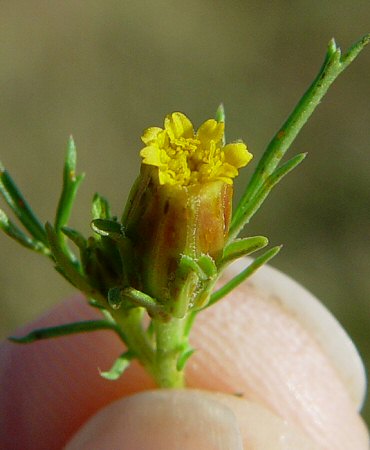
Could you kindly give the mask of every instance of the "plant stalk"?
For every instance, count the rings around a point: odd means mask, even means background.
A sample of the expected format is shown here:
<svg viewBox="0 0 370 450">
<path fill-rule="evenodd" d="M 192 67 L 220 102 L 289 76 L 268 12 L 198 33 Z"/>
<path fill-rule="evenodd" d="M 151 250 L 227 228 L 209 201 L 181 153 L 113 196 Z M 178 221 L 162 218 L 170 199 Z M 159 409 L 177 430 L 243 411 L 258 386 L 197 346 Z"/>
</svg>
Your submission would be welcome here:
<svg viewBox="0 0 370 450">
<path fill-rule="evenodd" d="M 186 323 L 186 318 L 179 319 L 173 318 L 168 321 L 164 322 L 160 320 L 154 319 L 153 322 L 156 339 L 156 356 L 152 374 L 158 386 L 162 388 L 181 388 L 185 387 L 185 383 L 184 370 L 178 370 L 178 360 L 184 348 L 187 344 L 187 336 L 185 335 Z"/>
</svg>

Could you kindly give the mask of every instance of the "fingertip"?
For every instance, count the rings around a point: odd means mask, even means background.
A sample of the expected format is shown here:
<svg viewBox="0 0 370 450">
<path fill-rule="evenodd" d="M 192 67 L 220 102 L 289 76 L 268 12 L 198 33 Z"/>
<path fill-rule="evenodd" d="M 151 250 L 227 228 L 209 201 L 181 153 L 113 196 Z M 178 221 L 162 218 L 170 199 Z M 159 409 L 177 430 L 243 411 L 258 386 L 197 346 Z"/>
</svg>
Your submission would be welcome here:
<svg viewBox="0 0 370 450">
<path fill-rule="evenodd" d="M 116 401 L 99 412 L 82 427 L 67 445 L 65 450 L 110 450 L 114 448 L 127 448 L 131 450 L 192 450 L 196 449 L 209 450 L 297 450 L 318 450 L 317 446 L 305 435 L 258 404 L 228 395 L 188 389 L 186 390 L 158 390 L 141 393 Z"/>
<path fill-rule="evenodd" d="M 274 413 L 308 434 L 321 448 L 343 450 L 351 448 L 368 449 L 368 434 L 365 426 L 347 389 L 333 364 L 314 337 L 297 319 L 289 310 L 282 308 L 279 297 L 273 297 L 247 283 L 243 287 L 233 292 L 229 299 L 216 305 L 210 310 L 199 316 L 193 331 L 192 338 L 198 349 L 188 366 L 189 386 L 231 393 L 239 392 L 249 399 L 265 406 Z"/>
<path fill-rule="evenodd" d="M 127 448 L 131 450 L 141 450 L 145 449 L 160 450 L 192 450 L 196 449 L 209 450 L 244 450 L 240 430 L 235 415 L 230 408 L 209 396 L 190 390 L 176 391 L 156 390 L 137 394 L 117 401 L 100 411 L 87 423 L 83 426 L 66 447 L 66 450 L 110 450 L 114 448 Z"/>
<path fill-rule="evenodd" d="M 28 345 L 22 345 L 4 341 L 0 346 L 0 434 L 4 448 L 20 449 L 33 448 L 40 450 L 49 450 L 53 448 L 61 448 L 79 426 L 98 410 L 116 399 L 139 390 L 153 388 L 153 383 L 138 364 L 134 364 L 128 370 L 125 377 L 115 382 L 108 381 L 99 376 L 99 368 L 106 371 L 123 350 L 122 342 L 110 331 L 98 331 L 36 342 Z M 97 314 L 93 309 L 89 308 L 81 297 L 76 297 L 61 304 L 45 315 L 17 332 L 16 336 L 23 336 L 33 329 L 96 318 Z"/>
</svg>

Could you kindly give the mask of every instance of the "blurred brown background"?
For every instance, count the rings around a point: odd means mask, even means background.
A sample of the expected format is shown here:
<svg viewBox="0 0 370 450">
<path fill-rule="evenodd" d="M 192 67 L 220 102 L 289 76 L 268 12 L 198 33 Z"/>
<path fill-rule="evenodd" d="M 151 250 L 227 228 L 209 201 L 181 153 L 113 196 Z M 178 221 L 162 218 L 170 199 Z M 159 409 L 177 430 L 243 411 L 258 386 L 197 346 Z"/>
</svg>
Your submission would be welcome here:
<svg viewBox="0 0 370 450">
<path fill-rule="evenodd" d="M 161 126 L 165 114 L 177 110 L 187 113 L 197 125 L 213 115 L 220 101 L 224 102 L 227 114 L 227 136 L 229 140 L 243 138 L 257 159 L 274 133 L 312 80 L 322 62 L 327 43 L 333 35 L 344 50 L 369 30 L 370 5 L 368 0 L 284 1 L 157 0 L 153 1 L 87 1 L 4 0 L 0 4 L 0 156 L 43 220 L 52 220 L 61 185 L 61 173 L 68 135 L 73 133 L 79 150 L 79 169 L 87 172 L 87 178 L 81 188 L 71 224 L 86 233 L 89 229 L 89 206 L 93 193 L 97 191 L 110 199 L 115 212 L 119 215 L 138 168 L 141 131 L 148 126 Z M 284 249 L 272 263 L 299 281 L 320 298 L 336 316 L 354 339 L 369 369 L 370 215 L 369 201 L 370 137 L 370 51 L 369 47 L 334 85 L 320 107 L 294 144 L 290 154 L 308 150 L 309 158 L 277 188 L 249 227 L 248 234 L 264 234 L 275 244 L 284 243 Z M 50 266 L 49 262 L 1 236 L 0 284 L 1 294 L 0 336 L 5 336 L 19 325 L 35 317 L 73 291 Z M 251 172 L 250 168 L 243 171 L 237 183 L 241 189 Z"/>
</svg>

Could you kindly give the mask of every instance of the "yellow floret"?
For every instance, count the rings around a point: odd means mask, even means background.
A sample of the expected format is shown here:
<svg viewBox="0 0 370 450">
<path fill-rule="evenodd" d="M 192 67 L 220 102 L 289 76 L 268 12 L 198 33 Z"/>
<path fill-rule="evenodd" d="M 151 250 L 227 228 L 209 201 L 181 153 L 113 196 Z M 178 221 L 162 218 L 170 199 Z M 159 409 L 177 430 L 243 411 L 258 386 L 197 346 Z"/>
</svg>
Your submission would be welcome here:
<svg viewBox="0 0 370 450">
<path fill-rule="evenodd" d="M 220 180 L 232 185 L 232 179 L 238 175 L 238 169 L 248 164 L 252 157 L 244 143 L 239 142 L 223 145 L 224 123 L 209 119 L 201 125 L 196 133 L 190 120 L 183 114 L 177 111 L 165 117 L 164 128 L 152 127 L 145 130 L 142 139 L 146 146 L 140 152 L 143 164 L 158 167 L 159 184 L 188 186 L 194 184 Z"/>
</svg>

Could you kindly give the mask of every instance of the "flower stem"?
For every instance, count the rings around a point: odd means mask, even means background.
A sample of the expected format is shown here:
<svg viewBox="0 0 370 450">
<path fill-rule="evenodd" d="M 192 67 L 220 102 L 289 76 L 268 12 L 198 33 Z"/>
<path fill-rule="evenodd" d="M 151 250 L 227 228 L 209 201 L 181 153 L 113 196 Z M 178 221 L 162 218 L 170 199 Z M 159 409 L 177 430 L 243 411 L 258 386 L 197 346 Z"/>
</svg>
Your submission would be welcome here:
<svg viewBox="0 0 370 450">
<path fill-rule="evenodd" d="M 153 368 L 152 374 L 158 386 L 162 388 L 181 388 L 185 386 L 184 371 L 178 368 L 178 364 L 179 358 L 187 344 L 187 337 L 185 333 L 186 325 L 186 318 L 179 319 L 174 318 L 165 322 L 154 319 L 153 323 L 156 340 L 156 357 L 155 364 Z"/>
</svg>

